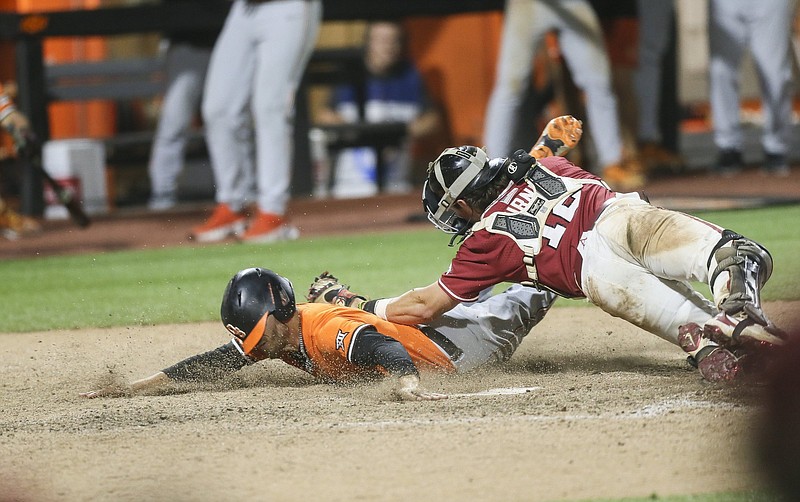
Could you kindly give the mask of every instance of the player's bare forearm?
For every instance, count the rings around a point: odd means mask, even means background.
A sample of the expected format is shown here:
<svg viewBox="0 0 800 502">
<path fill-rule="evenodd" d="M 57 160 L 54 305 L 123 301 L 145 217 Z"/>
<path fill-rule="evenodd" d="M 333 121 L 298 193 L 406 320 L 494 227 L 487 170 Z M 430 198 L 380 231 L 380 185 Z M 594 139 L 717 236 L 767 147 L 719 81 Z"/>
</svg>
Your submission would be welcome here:
<svg viewBox="0 0 800 502">
<path fill-rule="evenodd" d="M 546 126 L 544 130 L 534 146 L 530 151 L 530 155 L 537 159 L 555 155 L 560 156 L 566 155 L 569 151 L 577 145 L 582 136 L 582 122 L 579 120 L 569 115 L 553 118 Z"/>
<path fill-rule="evenodd" d="M 399 399 L 405 401 L 432 400 L 437 400 L 446 399 L 448 395 L 428 391 L 420 387 L 420 381 L 418 375 L 404 375 L 398 379 L 397 386 L 393 393 Z"/>
<path fill-rule="evenodd" d="M 160 387 L 171 379 L 165 373 L 160 371 L 148 377 L 131 382 L 127 384 L 119 385 L 112 385 L 97 390 L 81 393 L 80 396 L 91 399 L 101 397 L 119 397 L 129 395 L 133 395 L 152 390 Z"/>
<path fill-rule="evenodd" d="M 426 287 L 411 290 L 396 298 L 389 301 L 386 307 L 386 319 L 392 322 L 409 325 L 426 324 L 437 318 L 460 303 L 446 294 L 436 282 Z"/>
<path fill-rule="evenodd" d="M 87 398 L 106 397 L 116 397 L 135 394 L 153 390 L 171 381 L 188 381 L 213 380 L 240 369 L 246 365 L 253 364 L 251 360 L 241 355 L 232 342 L 228 343 L 216 349 L 189 357 L 150 376 L 124 385 L 109 386 L 98 390 L 82 393 L 80 395 Z"/>
<path fill-rule="evenodd" d="M 437 283 L 409 291 L 398 297 L 369 300 L 364 296 L 352 292 L 335 277 L 327 272 L 323 272 L 311 284 L 307 298 L 309 302 L 327 303 L 357 308 L 373 312 L 377 315 L 392 322 L 409 325 L 414 325 L 427 323 L 456 306 L 458 302 L 449 297 Z"/>
</svg>

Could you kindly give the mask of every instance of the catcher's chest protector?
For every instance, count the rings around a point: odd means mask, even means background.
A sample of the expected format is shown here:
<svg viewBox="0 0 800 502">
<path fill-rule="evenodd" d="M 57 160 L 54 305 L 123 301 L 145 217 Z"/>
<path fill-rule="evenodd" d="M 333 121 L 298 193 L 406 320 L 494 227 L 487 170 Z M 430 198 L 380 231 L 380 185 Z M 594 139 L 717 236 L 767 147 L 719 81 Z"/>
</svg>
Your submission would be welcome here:
<svg viewBox="0 0 800 502">
<path fill-rule="evenodd" d="M 590 179 L 578 179 L 559 176 L 537 163 L 528 173 L 523 182 L 510 188 L 507 192 L 494 206 L 501 205 L 505 207 L 483 218 L 472 227 L 473 232 L 484 229 L 492 233 L 503 234 L 514 240 L 524 254 L 524 260 L 530 280 L 522 284 L 538 286 L 538 275 L 535 264 L 535 256 L 541 250 L 543 237 L 547 237 L 551 244 L 558 242 L 565 231 L 563 225 L 551 226 L 544 225 L 551 214 L 570 220 L 580 204 L 581 189 L 588 184 L 606 186 L 602 181 Z M 574 199 L 570 205 L 562 204 L 570 197 Z"/>
</svg>

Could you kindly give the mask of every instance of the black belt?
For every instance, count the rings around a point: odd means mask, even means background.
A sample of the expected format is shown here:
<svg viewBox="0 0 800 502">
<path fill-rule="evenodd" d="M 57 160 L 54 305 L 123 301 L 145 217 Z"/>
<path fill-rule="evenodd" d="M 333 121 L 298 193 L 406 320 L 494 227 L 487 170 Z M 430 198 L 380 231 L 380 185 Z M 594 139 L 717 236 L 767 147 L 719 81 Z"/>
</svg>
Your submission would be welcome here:
<svg viewBox="0 0 800 502">
<path fill-rule="evenodd" d="M 453 362 L 457 361 L 463 357 L 463 350 L 458 347 L 449 339 L 435 329 L 429 326 L 420 326 L 419 328 L 421 332 L 446 353 Z"/>
</svg>

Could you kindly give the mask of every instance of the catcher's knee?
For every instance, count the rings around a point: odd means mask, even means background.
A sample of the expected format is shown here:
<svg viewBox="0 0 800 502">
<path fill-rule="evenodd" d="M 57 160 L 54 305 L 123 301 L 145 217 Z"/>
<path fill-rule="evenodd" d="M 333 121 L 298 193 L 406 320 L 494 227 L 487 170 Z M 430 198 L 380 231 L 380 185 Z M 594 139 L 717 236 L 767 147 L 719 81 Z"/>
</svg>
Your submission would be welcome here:
<svg viewBox="0 0 800 502">
<path fill-rule="evenodd" d="M 710 274 L 709 284 L 714 292 L 718 307 L 727 311 L 739 309 L 745 303 L 754 303 L 756 307 L 760 305 L 760 290 L 771 276 L 773 268 L 773 260 L 768 250 L 756 242 L 729 230 L 724 230 L 722 236 L 709 257 L 708 263 Z M 726 287 L 715 286 L 717 279 L 726 271 L 728 275 Z M 717 298 L 719 291 L 725 297 Z"/>
</svg>

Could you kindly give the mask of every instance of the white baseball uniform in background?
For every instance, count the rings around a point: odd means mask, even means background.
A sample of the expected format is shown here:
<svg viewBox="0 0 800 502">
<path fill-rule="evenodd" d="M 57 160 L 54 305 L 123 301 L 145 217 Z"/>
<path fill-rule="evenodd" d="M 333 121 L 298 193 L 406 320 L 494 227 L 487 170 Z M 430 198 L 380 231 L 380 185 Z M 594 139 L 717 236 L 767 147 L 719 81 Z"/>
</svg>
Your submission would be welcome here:
<svg viewBox="0 0 800 502">
<path fill-rule="evenodd" d="M 532 70 L 532 63 L 535 52 L 549 30 L 558 30 L 559 45 L 575 83 L 586 94 L 587 120 L 587 131 L 594 142 L 600 167 L 622 162 L 622 147 L 616 98 L 612 89 L 610 64 L 605 48 L 602 30 L 595 11 L 586 0 L 508 0 L 506 4 L 498 68 L 493 91 L 489 102 L 484 129 L 484 141 L 490 156 L 508 156 L 520 145 L 510 145 Z"/>
<path fill-rule="evenodd" d="M 743 151 L 742 134 L 740 120 L 739 70 L 745 50 L 749 50 L 759 77 L 762 93 L 763 128 L 762 145 L 765 152 L 783 155 L 787 154 L 791 122 L 792 71 L 790 47 L 791 22 L 793 13 L 790 0 L 711 0 L 709 6 L 710 80 L 710 98 L 714 128 L 714 142 L 719 149 Z"/>
<path fill-rule="evenodd" d="M 151 184 L 150 208 L 155 210 L 166 209 L 175 205 L 177 201 L 177 181 L 184 164 L 184 157 L 192 122 L 199 109 L 203 87 L 211 53 L 211 47 L 195 45 L 185 42 L 171 42 L 166 54 L 166 66 L 168 86 L 163 98 L 160 115 L 153 142 L 148 168 Z"/>
<path fill-rule="evenodd" d="M 288 201 L 291 175 L 294 95 L 316 41 L 322 15 L 321 0 L 235 0 L 213 51 L 207 76 L 202 108 L 206 129 L 206 137 L 216 184 L 216 200 L 229 206 L 235 211 L 241 210 L 252 193 L 252 167 L 254 158 L 258 208 L 265 213 L 284 215 Z"/>
<path fill-rule="evenodd" d="M 662 139 L 659 124 L 659 114 L 662 83 L 662 61 L 670 39 L 672 23 L 675 16 L 675 8 L 673 0 L 637 0 L 637 7 L 639 24 L 638 29 L 638 55 L 637 70 L 635 74 L 635 84 L 637 95 L 637 139 L 646 142 L 660 143 Z"/>
</svg>

